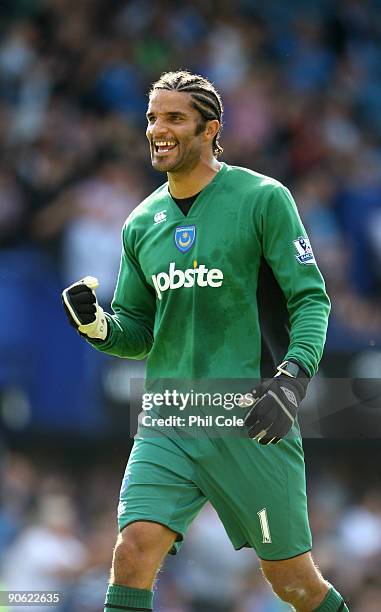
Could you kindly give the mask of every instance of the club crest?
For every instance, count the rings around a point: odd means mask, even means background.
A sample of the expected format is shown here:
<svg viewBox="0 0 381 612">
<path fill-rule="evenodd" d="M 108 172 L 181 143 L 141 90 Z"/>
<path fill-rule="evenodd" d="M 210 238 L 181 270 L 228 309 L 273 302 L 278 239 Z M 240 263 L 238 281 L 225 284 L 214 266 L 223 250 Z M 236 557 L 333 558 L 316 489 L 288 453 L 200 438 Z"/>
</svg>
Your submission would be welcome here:
<svg viewBox="0 0 381 612">
<path fill-rule="evenodd" d="M 196 233 L 196 228 L 193 224 L 192 226 L 181 226 L 176 228 L 175 231 L 174 238 L 176 247 L 182 252 L 185 253 L 190 250 L 193 245 L 195 241 Z"/>
</svg>

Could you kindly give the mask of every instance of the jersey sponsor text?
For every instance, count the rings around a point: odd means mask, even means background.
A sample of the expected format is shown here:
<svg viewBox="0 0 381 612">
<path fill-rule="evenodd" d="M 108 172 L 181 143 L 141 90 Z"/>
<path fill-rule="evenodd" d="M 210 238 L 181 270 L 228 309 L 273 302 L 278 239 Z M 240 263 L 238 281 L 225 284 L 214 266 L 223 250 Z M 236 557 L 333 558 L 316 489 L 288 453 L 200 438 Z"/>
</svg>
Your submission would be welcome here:
<svg viewBox="0 0 381 612">
<path fill-rule="evenodd" d="M 221 287 L 224 276 L 222 270 L 215 268 L 209 270 L 203 263 L 196 267 L 187 269 L 183 271 L 176 268 L 175 262 L 169 263 L 169 273 L 161 272 L 151 277 L 159 300 L 163 299 L 161 294 L 169 289 L 178 289 L 184 287 L 192 287 L 196 285 L 200 287 Z"/>
</svg>

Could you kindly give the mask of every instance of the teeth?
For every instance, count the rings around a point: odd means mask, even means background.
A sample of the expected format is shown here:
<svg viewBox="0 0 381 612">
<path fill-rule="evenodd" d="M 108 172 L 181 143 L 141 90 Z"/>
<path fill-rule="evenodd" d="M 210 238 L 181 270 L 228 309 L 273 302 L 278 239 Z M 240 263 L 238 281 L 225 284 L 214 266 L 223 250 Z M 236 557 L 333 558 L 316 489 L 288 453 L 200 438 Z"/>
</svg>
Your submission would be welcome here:
<svg viewBox="0 0 381 612">
<path fill-rule="evenodd" d="M 173 141 L 156 141 L 155 144 L 155 146 L 161 147 L 168 146 L 173 146 L 177 144 Z"/>
</svg>

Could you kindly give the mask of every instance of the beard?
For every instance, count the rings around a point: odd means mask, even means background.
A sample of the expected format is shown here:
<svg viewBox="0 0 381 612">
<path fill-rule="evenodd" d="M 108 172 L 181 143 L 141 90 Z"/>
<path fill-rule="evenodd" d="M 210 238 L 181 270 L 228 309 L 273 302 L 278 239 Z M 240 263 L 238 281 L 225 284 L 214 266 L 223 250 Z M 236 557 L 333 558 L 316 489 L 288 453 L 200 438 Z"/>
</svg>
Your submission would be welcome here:
<svg viewBox="0 0 381 612">
<path fill-rule="evenodd" d="M 157 154 L 155 150 L 151 146 L 151 162 L 154 169 L 160 172 L 173 173 L 191 171 L 201 159 L 201 148 L 197 147 L 183 152 L 179 151 L 180 145 L 178 143 L 174 150 L 168 154 L 166 154 L 161 156 Z"/>
</svg>

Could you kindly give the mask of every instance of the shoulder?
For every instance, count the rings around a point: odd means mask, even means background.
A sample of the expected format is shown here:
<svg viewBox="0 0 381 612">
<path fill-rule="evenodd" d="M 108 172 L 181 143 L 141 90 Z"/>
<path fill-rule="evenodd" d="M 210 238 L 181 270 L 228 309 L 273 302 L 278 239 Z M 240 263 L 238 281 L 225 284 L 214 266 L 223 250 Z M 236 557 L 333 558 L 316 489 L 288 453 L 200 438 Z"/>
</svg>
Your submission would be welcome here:
<svg viewBox="0 0 381 612">
<path fill-rule="evenodd" d="M 168 183 L 166 182 L 155 190 L 155 191 L 145 198 L 130 214 L 126 220 L 123 229 L 137 229 L 146 226 L 148 223 L 152 224 L 152 220 L 155 215 L 161 211 L 168 197 Z"/>
<path fill-rule="evenodd" d="M 226 176 L 229 181 L 249 190 L 257 190 L 263 192 L 267 192 L 271 193 L 274 189 L 287 189 L 278 180 L 250 169 L 243 167 L 228 165 L 226 163 L 227 169 Z"/>
<path fill-rule="evenodd" d="M 227 169 L 226 174 L 229 188 L 251 206 L 256 214 L 260 214 L 268 210 L 272 210 L 274 206 L 285 208 L 295 208 L 295 203 L 289 189 L 278 180 L 274 178 L 244 167 L 234 166 L 227 165 Z"/>
</svg>

